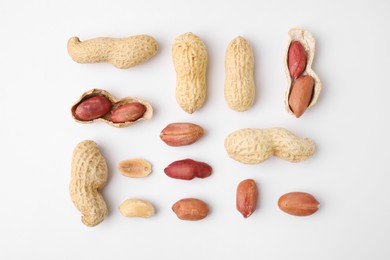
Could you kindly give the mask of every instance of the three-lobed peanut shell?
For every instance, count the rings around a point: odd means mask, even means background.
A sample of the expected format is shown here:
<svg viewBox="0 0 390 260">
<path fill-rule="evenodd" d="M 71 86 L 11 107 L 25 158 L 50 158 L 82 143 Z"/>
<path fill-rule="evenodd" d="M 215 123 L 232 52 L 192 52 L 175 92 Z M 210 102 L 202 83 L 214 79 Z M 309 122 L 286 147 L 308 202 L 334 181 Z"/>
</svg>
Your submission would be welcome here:
<svg viewBox="0 0 390 260">
<path fill-rule="evenodd" d="M 92 227 L 102 222 L 108 213 L 108 209 L 104 199 L 100 191 L 104 187 L 107 180 L 108 174 L 107 164 L 96 143 L 90 140 L 86 140 L 79 143 L 74 150 L 71 165 L 71 178 L 69 188 L 70 196 L 73 203 L 82 215 L 81 220 L 86 225 Z"/>
<path fill-rule="evenodd" d="M 314 84 L 310 96 L 310 91 L 301 93 L 304 95 L 303 100 L 306 103 L 306 99 L 310 99 L 305 110 L 315 105 L 319 97 L 322 87 L 321 80 L 312 68 L 315 53 L 316 45 L 315 39 L 311 33 L 300 28 L 291 28 L 288 33 L 290 38 L 287 45 L 284 62 L 285 66 L 285 71 L 287 78 L 287 88 L 285 94 L 285 100 L 284 98 L 285 107 L 288 113 L 297 117 L 300 117 L 304 111 L 301 112 L 302 108 L 298 113 L 294 112 L 290 104 L 290 94 L 292 93 L 295 81 L 298 75 L 310 75 L 314 80 Z M 306 63 L 302 72 L 300 72 L 304 59 Z M 303 46 L 304 54 L 302 51 L 299 45 Z M 299 107 L 304 107 L 305 104 L 300 104 Z M 296 68 L 291 64 L 296 63 Z M 291 67 L 292 71 L 289 71 Z M 293 98 L 297 98 L 295 95 Z"/>
<path fill-rule="evenodd" d="M 145 200 L 141 199 L 127 199 L 119 206 L 119 210 L 122 215 L 126 217 L 131 217 L 148 218 L 152 217 L 155 213 L 155 209 L 153 205 L 149 202 Z"/>
<path fill-rule="evenodd" d="M 193 198 L 185 198 L 176 202 L 172 207 L 172 209 L 175 213 L 179 219 L 184 220 L 195 221 L 203 219 L 208 215 L 209 211 L 208 205 L 203 201 L 199 199 Z"/>
<path fill-rule="evenodd" d="M 92 89 L 82 94 L 80 98 L 72 105 L 71 110 L 72 117 L 79 123 L 92 123 L 97 121 L 101 121 L 110 125 L 116 127 L 120 128 L 130 126 L 141 121 L 150 119 L 153 115 L 153 109 L 149 102 L 139 98 L 129 96 L 118 100 L 112 96 L 109 92 L 101 89 Z M 102 97 L 110 101 L 111 107 L 109 111 L 102 116 L 87 120 L 80 119 L 77 112 L 80 106 L 85 102 L 86 102 L 98 96 Z M 90 108 L 90 113 L 97 114 L 94 108 Z M 101 110 L 100 108 L 97 110 Z"/>
<path fill-rule="evenodd" d="M 236 207 L 238 211 L 242 214 L 244 218 L 248 218 L 256 209 L 258 197 L 258 189 L 256 183 L 253 179 L 248 179 L 241 181 L 237 187 L 236 196 Z"/>
<path fill-rule="evenodd" d="M 125 38 L 118 38 L 102 37 L 90 39 L 82 42 L 78 37 L 73 37 L 68 40 L 67 49 L 70 56 L 76 63 L 92 63 L 107 62 L 120 69 L 127 69 L 129 68 L 145 62 L 154 56 L 158 50 L 158 43 L 154 38 L 148 35 L 138 35 Z"/>
<path fill-rule="evenodd" d="M 171 177 L 172 178 L 186 180 L 191 180 L 195 178 L 195 177 L 200 178 L 205 178 L 209 177 L 212 173 L 212 167 L 208 164 L 203 162 L 197 161 L 190 159 L 184 159 L 182 160 L 178 160 L 173 162 L 167 166 L 164 170 L 167 176 Z"/>
<path fill-rule="evenodd" d="M 320 208 L 320 204 L 315 197 L 311 194 L 303 192 L 291 192 L 283 195 L 279 198 L 278 203 L 278 207 L 283 211 L 291 215 L 298 216 L 308 216 L 314 214 Z"/>
<path fill-rule="evenodd" d="M 300 162 L 306 160 L 314 154 L 315 150 L 314 142 L 308 138 L 301 138 L 295 135 L 291 132 L 283 128 L 266 128 L 262 129 L 252 128 L 244 128 L 235 131 L 228 135 L 224 143 L 226 151 L 231 158 L 240 162 L 248 164 L 257 164 L 263 162 L 272 156 L 276 156 L 284 160 L 292 162 Z"/>
<path fill-rule="evenodd" d="M 230 42 L 227 48 L 225 58 L 225 76 L 224 97 L 229 107 L 233 110 L 241 112 L 249 109 L 253 104 L 255 97 L 254 68 L 254 57 L 252 48 L 246 39 L 240 36 L 238 36 Z"/>
<path fill-rule="evenodd" d="M 190 32 L 178 36 L 174 41 L 172 48 L 172 57 L 174 66 L 176 73 L 176 98 L 177 102 L 184 111 L 191 114 L 200 108 L 203 104 L 206 98 L 207 87 L 206 76 L 207 65 L 208 57 L 206 47 L 202 40 L 196 35 Z"/>
<path fill-rule="evenodd" d="M 179 122 L 175 123 L 171 123 L 166 126 L 160 133 L 160 139 L 170 146 L 183 146 L 192 144 L 199 140 L 203 136 L 205 132 L 203 128 L 197 124 L 185 122 Z"/>
<path fill-rule="evenodd" d="M 134 178 L 142 178 L 148 176 L 152 171 L 152 167 L 151 163 L 144 159 L 138 158 L 134 158 L 136 159 L 131 159 L 122 161 L 119 163 L 117 167 L 120 173 L 124 176 Z"/>
</svg>

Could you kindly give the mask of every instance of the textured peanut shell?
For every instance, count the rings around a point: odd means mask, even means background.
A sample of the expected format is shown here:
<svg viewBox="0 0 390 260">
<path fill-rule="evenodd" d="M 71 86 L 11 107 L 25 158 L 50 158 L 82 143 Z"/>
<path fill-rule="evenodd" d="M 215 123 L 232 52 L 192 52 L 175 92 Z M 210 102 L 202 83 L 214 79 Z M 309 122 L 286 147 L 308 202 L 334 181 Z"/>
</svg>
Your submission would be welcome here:
<svg viewBox="0 0 390 260">
<path fill-rule="evenodd" d="M 149 162 L 144 159 L 138 158 L 134 158 L 136 159 L 132 159 L 121 161 L 118 165 L 118 169 L 121 174 L 127 177 L 138 178 L 140 178 L 148 176 L 152 171 L 152 166 Z"/>
<path fill-rule="evenodd" d="M 67 48 L 69 54 L 74 61 L 80 63 L 92 63 L 107 62 L 120 69 L 126 69 L 142 63 L 148 60 L 156 54 L 158 50 L 158 43 L 154 38 L 148 35 L 138 35 L 125 38 L 117 38 L 101 37 L 87 40 L 82 43 L 78 37 L 73 37 L 68 40 Z"/>
<path fill-rule="evenodd" d="M 82 94 L 82 96 L 72 105 L 71 110 L 72 116 L 77 122 L 82 123 L 92 123 L 97 121 L 101 121 L 115 127 L 121 128 L 130 126 L 141 121 L 150 119 L 153 115 L 153 109 L 149 102 L 143 100 L 136 97 L 131 97 L 129 96 L 118 100 L 113 97 L 110 93 L 104 90 L 100 89 L 92 89 Z M 105 116 L 88 121 L 79 120 L 75 115 L 75 110 L 78 105 L 83 101 L 87 99 L 97 95 L 103 95 L 111 101 L 112 105 L 111 112 L 105 115 Z M 113 111 L 120 106 L 131 102 L 138 102 L 142 104 L 146 107 L 146 110 L 142 117 L 134 121 L 130 121 L 121 123 L 115 123 L 110 120 L 111 113 Z"/>
<path fill-rule="evenodd" d="M 257 164 L 263 162 L 272 156 L 276 156 L 282 159 L 292 162 L 300 162 L 305 160 L 314 154 L 315 150 L 314 142 L 311 139 L 298 137 L 286 129 L 280 128 L 270 128 L 264 129 L 248 128 L 244 128 L 231 133 L 225 140 L 225 149 L 230 157 L 240 162 L 248 164 Z"/>
<path fill-rule="evenodd" d="M 174 66 L 176 73 L 176 99 L 181 108 L 186 112 L 191 114 L 200 108 L 204 103 L 206 96 L 206 78 L 207 62 L 208 58 L 206 48 L 202 40 L 197 36 L 192 33 L 187 33 L 177 37 L 174 41 L 172 48 L 172 57 Z"/>
<path fill-rule="evenodd" d="M 239 112 L 248 110 L 253 104 L 255 97 L 254 68 L 254 59 L 252 47 L 250 45 L 243 37 L 239 36 L 231 41 L 227 48 L 225 58 L 225 73 L 226 75 L 225 79 L 224 94 L 226 102 L 231 109 Z"/>
<path fill-rule="evenodd" d="M 96 143 L 90 140 L 86 140 L 78 144 L 74 150 L 71 165 L 71 179 L 69 189 L 71 199 L 75 206 L 82 214 L 81 220 L 86 225 L 92 227 L 102 222 L 109 212 L 103 197 L 100 192 L 100 191 L 104 186 L 107 180 L 108 174 L 107 164 Z"/>
<path fill-rule="evenodd" d="M 155 209 L 153 205 L 149 202 L 145 200 L 139 199 L 128 199 L 122 203 L 119 207 L 119 210 L 122 215 L 126 217 L 135 217 L 148 218 L 154 215 L 155 213 Z"/>
<path fill-rule="evenodd" d="M 290 74 L 288 67 L 288 53 L 290 45 L 292 41 L 299 41 L 305 49 L 307 56 L 307 62 L 306 67 L 302 75 L 308 75 L 312 76 L 315 82 L 314 87 L 313 94 L 310 102 L 308 108 L 312 107 L 317 101 L 319 97 L 322 87 L 321 82 L 317 74 L 313 71 L 312 66 L 315 53 L 315 46 L 316 44 L 315 39 L 311 33 L 307 31 L 300 28 L 294 28 L 290 29 L 288 33 L 290 38 L 287 47 L 285 55 L 285 61 L 284 63 L 285 67 L 285 71 L 287 78 L 287 83 L 288 87 L 285 93 L 285 106 L 288 113 L 292 115 L 294 114 L 290 107 L 288 102 L 290 93 L 291 93 L 291 89 L 293 85 L 293 80 Z"/>
</svg>

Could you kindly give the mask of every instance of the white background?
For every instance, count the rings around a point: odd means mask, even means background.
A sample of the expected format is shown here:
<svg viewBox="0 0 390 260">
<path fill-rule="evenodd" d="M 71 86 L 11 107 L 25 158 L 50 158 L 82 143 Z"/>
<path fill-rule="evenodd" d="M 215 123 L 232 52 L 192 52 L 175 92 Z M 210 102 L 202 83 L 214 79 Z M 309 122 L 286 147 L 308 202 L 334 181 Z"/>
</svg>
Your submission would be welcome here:
<svg viewBox="0 0 390 260">
<path fill-rule="evenodd" d="M 0 2 L 1 49 L 0 53 L 1 165 L 0 198 L 0 259 L 377 259 L 390 259 L 390 223 L 389 110 L 390 36 L 389 1 L 315 1 L 311 0 L 281 1 L 172 1 L 4 1 Z M 74 147 L 85 138 L 97 142 L 109 165 L 110 177 L 103 192 L 111 212 L 103 223 L 93 228 L 85 227 L 80 220 L 80 214 L 72 204 L 68 191 L 71 157 Z M 223 147 L 224 138 L 231 132 L 244 127 L 268 128 L 285 127 L 299 136 L 312 138 L 316 144 L 316 153 L 310 160 L 295 164 L 274 157 L 259 165 L 244 165 L 229 158 Z M 283 65 L 289 28 L 299 26 L 312 32 L 318 43 L 313 67 L 322 80 L 323 89 L 317 104 L 298 119 L 286 113 L 283 101 L 287 82 Z M 101 36 L 122 37 L 148 33 L 157 39 L 160 49 L 158 54 L 146 63 L 127 70 L 119 70 L 108 64 L 77 64 L 69 58 L 66 48 L 67 39 L 77 35 L 83 40 Z M 207 101 L 201 109 L 190 115 L 181 110 L 175 99 L 175 73 L 171 58 L 171 46 L 175 37 L 190 31 L 201 37 L 206 44 L 209 56 Z M 93 88 L 103 88 L 118 98 L 133 96 L 148 100 L 156 110 L 153 119 L 119 130 L 101 122 L 86 125 L 77 123 L 71 118 L 70 107 L 82 93 Z M 256 102 L 249 111 L 242 113 L 231 111 L 223 98 L 225 49 L 229 42 L 239 34 L 253 45 L 255 60 Z M 169 147 L 159 139 L 159 133 L 169 123 L 181 121 L 197 123 L 205 129 L 206 135 L 195 144 L 185 147 Z M 320 211 L 309 217 L 296 217 L 283 213 L 277 206 L 278 197 L 289 191 L 304 191 L 312 193 L 321 203 Z M 187 181 L 171 179 L 162 171 L 172 161 L 189 158 L 209 163 L 214 169 L 212 177 Z M 245 219 L 235 210 L 235 192 L 238 182 L 251 177 L 257 182 L 260 192 L 258 208 L 250 218 Z M 174 202 L 185 197 L 196 197 L 208 202 L 211 214 L 203 221 L 189 222 L 178 220 L 170 208 Z M 122 216 L 116 208 L 127 198 L 143 198 L 155 204 L 157 214 L 149 219 L 129 219 Z M 153 164 L 153 173 L 145 179 L 124 178 L 115 168 L 119 161 L 136 157 L 145 158 Z"/>
</svg>

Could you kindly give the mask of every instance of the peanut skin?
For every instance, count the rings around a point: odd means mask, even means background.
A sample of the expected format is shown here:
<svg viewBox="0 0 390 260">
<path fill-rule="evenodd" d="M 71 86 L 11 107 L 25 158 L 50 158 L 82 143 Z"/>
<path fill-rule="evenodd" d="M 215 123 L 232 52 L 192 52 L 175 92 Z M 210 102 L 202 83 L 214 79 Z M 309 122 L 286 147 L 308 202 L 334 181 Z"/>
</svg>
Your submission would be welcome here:
<svg viewBox="0 0 390 260">
<path fill-rule="evenodd" d="M 168 146 L 180 146 L 189 145 L 194 143 L 200 139 L 204 134 L 204 129 L 200 126 L 196 124 L 185 122 L 179 122 L 177 123 L 173 123 L 169 124 L 161 131 L 160 136 L 161 140 L 165 142 Z"/>
<path fill-rule="evenodd" d="M 283 195 L 279 198 L 278 203 L 279 208 L 286 213 L 296 216 L 308 216 L 314 214 L 320 208 L 320 204 L 313 195 L 303 192 L 291 192 Z"/>
<path fill-rule="evenodd" d="M 244 218 L 248 218 L 255 210 L 257 205 L 258 195 L 258 189 L 255 181 L 251 179 L 247 179 L 240 182 L 237 188 L 236 195 L 236 207 L 238 211 L 242 214 Z"/>
<path fill-rule="evenodd" d="M 243 128 L 245 129 L 240 129 L 230 134 L 225 140 L 225 149 L 230 157 L 240 162 L 248 164 L 255 164 L 263 162 L 273 155 L 285 160 L 292 162 L 300 162 L 305 160 L 314 154 L 315 150 L 314 142 L 311 139 L 298 137 L 286 129 L 280 128 L 257 129 L 255 128 Z"/>
<path fill-rule="evenodd" d="M 174 42 L 172 48 L 172 58 L 176 73 L 176 99 L 181 108 L 187 113 L 191 114 L 200 108 L 204 103 L 206 96 L 206 73 L 208 57 L 205 45 L 199 37 L 192 33 L 187 33 L 177 37 Z"/>
<path fill-rule="evenodd" d="M 132 102 L 120 106 L 113 111 L 111 117 L 111 121 L 114 123 L 120 123 L 131 122 L 135 121 L 143 116 L 146 111 L 146 107 L 142 104 L 137 102 Z"/>
<path fill-rule="evenodd" d="M 193 198 L 187 198 L 177 201 L 172 207 L 172 209 L 175 213 L 179 219 L 184 220 L 195 221 L 203 219 L 207 216 L 209 212 L 208 205 L 203 201 L 199 199 Z"/>
<path fill-rule="evenodd" d="M 90 140 L 86 140 L 78 144 L 74 150 L 72 159 L 71 172 L 71 178 L 69 190 L 72 201 L 76 207 L 82 214 L 82 222 L 87 226 L 92 227 L 102 222 L 109 212 L 103 197 L 100 192 L 100 191 L 104 186 L 107 180 L 108 174 L 107 164 L 96 143 Z"/>
<path fill-rule="evenodd" d="M 87 121 L 102 117 L 103 116 L 108 113 L 111 109 L 112 105 L 109 99 L 108 100 L 105 96 L 99 95 L 97 96 L 91 97 L 83 101 L 78 105 L 77 106 L 74 112 L 75 117 L 80 120 L 85 121 Z"/>
<path fill-rule="evenodd" d="M 234 110 L 240 112 L 248 110 L 253 104 L 255 97 L 254 68 L 254 59 L 252 47 L 250 45 L 243 37 L 239 36 L 231 41 L 227 48 L 225 58 L 225 75 L 226 73 L 224 91 L 225 99 L 229 107 Z"/>
<path fill-rule="evenodd" d="M 298 41 L 292 41 L 289 48 L 288 53 L 288 67 L 292 78 L 296 79 L 302 74 L 306 67 L 307 55 L 305 50 L 301 43 Z"/>
<path fill-rule="evenodd" d="M 307 75 L 298 78 L 293 84 L 289 98 L 289 105 L 292 111 L 297 118 L 299 118 L 305 111 L 309 105 L 312 97 L 314 86 L 314 80 L 311 76 Z"/>
<path fill-rule="evenodd" d="M 204 178 L 208 177 L 212 174 L 212 170 L 211 166 L 206 163 L 197 161 L 190 159 L 186 159 L 182 160 L 179 160 L 172 163 L 165 168 L 164 171 L 166 175 L 172 178 L 187 180 L 191 180 L 195 178 L 196 177 L 200 178 Z"/>
<path fill-rule="evenodd" d="M 78 37 L 73 37 L 69 39 L 67 47 L 69 54 L 74 61 L 80 63 L 92 63 L 107 62 L 120 69 L 127 69 L 142 63 L 148 60 L 156 54 L 158 50 L 158 45 L 156 40 L 152 37 L 148 35 L 138 35 L 125 38 L 117 38 L 101 37 L 87 40 L 82 43 Z"/>
</svg>

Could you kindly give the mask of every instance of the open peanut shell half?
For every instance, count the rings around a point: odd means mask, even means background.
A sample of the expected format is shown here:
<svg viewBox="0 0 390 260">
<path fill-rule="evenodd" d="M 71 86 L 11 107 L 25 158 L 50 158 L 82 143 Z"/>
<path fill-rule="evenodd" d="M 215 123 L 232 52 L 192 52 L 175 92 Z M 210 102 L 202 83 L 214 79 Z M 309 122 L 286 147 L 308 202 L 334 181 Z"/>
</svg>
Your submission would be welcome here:
<svg viewBox="0 0 390 260">
<path fill-rule="evenodd" d="M 294 114 L 289 104 L 289 99 L 293 85 L 296 80 L 291 75 L 289 67 L 289 52 L 291 44 L 295 41 L 298 41 L 303 47 L 306 53 L 306 64 L 301 76 L 310 75 L 314 80 L 314 85 L 312 94 L 309 102 L 307 108 L 312 107 L 317 101 L 321 91 L 322 87 L 321 81 L 317 74 L 313 71 L 312 66 L 315 53 L 316 43 L 315 39 L 311 33 L 307 31 L 300 28 L 291 28 L 288 33 L 290 38 L 288 42 L 286 50 L 284 63 L 286 76 L 287 76 L 287 83 L 288 87 L 285 93 L 285 101 L 284 99 L 286 109 L 289 114 Z"/>
<path fill-rule="evenodd" d="M 97 121 L 101 121 L 106 123 L 112 126 L 120 128 L 126 127 L 132 125 L 141 121 L 150 119 L 153 115 L 153 109 L 149 102 L 146 101 L 139 98 L 129 96 L 124 98 L 119 99 L 115 99 L 110 93 L 104 90 L 100 89 L 92 89 L 82 94 L 81 96 L 74 104 L 71 108 L 71 112 L 72 116 L 77 122 L 82 123 L 92 123 Z M 86 101 L 95 97 L 100 97 L 105 100 L 109 100 L 108 101 L 110 105 L 106 106 L 103 110 L 103 114 L 98 116 L 92 117 L 80 116 L 80 106 L 86 103 Z M 138 115 L 129 120 L 113 121 L 113 115 L 117 110 L 119 108 L 130 103 L 134 103 L 144 108 L 141 112 L 137 111 Z M 84 106 L 84 111 L 88 110 L 86 114 L 94 114 L 91 112 L 97 108 L 92 106 Z M 124 118 L 123 113 L 121 113 L 121 117 Z M 128 108 L 127 111 L 132 112 Z M 98 110 L 102 110 L 100 107 Z"/>
</svg>

